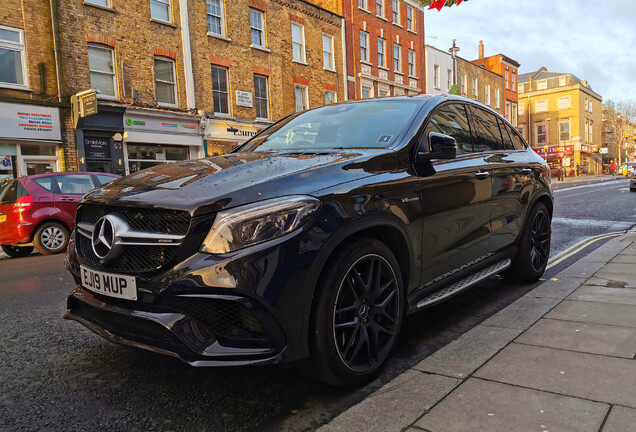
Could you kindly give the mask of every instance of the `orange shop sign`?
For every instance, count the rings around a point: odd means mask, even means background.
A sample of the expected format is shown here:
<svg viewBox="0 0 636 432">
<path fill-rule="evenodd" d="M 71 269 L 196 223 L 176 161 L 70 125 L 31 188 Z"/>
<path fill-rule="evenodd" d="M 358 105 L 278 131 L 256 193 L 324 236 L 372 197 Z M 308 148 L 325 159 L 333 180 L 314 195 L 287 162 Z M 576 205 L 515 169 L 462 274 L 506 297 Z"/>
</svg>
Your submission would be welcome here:
<svg viewBox="0 0 636 432">
<path fill-rule="evenodd" d="M 548 147 L 547 152 L 547 157 L 556 157 L 563 158 L 564 156 L 573 154 L 574 150 L 574 145 L 569 145 L 567 146 L 560 146 Z M 533 150 L 538 154 L 542 156 L 546 156 L 546 149 L 542 148 L 534 148 Z"/>
</svg>

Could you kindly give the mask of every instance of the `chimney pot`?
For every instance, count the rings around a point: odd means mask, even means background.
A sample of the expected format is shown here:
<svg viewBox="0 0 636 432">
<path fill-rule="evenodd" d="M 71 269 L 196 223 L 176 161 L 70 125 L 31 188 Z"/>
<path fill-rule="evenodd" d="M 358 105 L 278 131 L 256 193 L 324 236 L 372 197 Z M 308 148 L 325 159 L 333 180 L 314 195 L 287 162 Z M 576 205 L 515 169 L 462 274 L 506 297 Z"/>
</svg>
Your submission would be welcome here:
<svg viewBox="0 0 636 432">
<path fill-rule="evenodd" d="M 483 59 L 484 57 L 484 47 L 483 40 L 480 40 L 479 45 L 479 59 Z"/>
</svg>

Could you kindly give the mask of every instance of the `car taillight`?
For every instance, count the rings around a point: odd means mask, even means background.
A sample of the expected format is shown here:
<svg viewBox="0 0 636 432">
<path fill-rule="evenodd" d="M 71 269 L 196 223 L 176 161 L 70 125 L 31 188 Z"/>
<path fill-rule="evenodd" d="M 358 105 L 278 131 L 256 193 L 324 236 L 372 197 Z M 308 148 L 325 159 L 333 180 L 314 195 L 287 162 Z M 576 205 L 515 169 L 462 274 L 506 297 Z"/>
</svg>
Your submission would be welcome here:
<svg viewBox="0 0 636 432">
<path fill-rule="evenodd" d="M 30 196 L 22 196 L 24 197 L 19 197 L 16 201 L 13 206 L 14 210 L 14 213 L 21 213 L 23 212 L 33 204 L 33 198 Z"/>
</svg>

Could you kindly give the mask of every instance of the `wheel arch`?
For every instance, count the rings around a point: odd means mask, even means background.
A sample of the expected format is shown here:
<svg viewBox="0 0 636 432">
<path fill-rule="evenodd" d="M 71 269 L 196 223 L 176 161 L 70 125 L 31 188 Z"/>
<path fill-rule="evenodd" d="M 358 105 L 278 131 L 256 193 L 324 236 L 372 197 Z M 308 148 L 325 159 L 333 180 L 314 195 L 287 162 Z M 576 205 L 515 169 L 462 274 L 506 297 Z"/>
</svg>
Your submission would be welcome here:
<svg viewBox="0 0 636 432">
<path fill-rule="evenodd" d="M 60 219 L 54 218 L 48 218 L 38 222 L 36 226 L 33 229 L 31 233 L 31 242 L 33 242 L 35 238 L 35 236 L 40 227 L 45 224 L 50 222 L 57 223 L 61 225 L 66 229 L 69 236 L 70 237 L 72 230 L 68 225 L 67 223 Z"/>
</svg>

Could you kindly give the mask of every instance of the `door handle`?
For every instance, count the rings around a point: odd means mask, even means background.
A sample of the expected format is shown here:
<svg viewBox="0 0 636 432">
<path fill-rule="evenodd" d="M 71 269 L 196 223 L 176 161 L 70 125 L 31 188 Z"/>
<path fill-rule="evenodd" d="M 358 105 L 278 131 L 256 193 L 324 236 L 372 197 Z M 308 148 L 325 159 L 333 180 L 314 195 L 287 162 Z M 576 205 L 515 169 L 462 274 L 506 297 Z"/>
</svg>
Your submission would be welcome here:
<svg viewBox="0 0 636 432">
<path fill-rule="evenodd" d="M 74 199 L 73 198 L 63 197 L 62 196 L 61 201 L 74 201 Z"/>
<path fill-rule="evenodd" d="M 522 173 L 527 174 L 532 173 L 534 170 L 531 168 L 523 168 L 521 171 Z"/>
<path fill-rule="evenodd" d="M 488 171 L 479 171 L 475 173 L 475 177 L 479 179 L 484 179 L 491 175 L 490 174 Z"/>
</svg>

